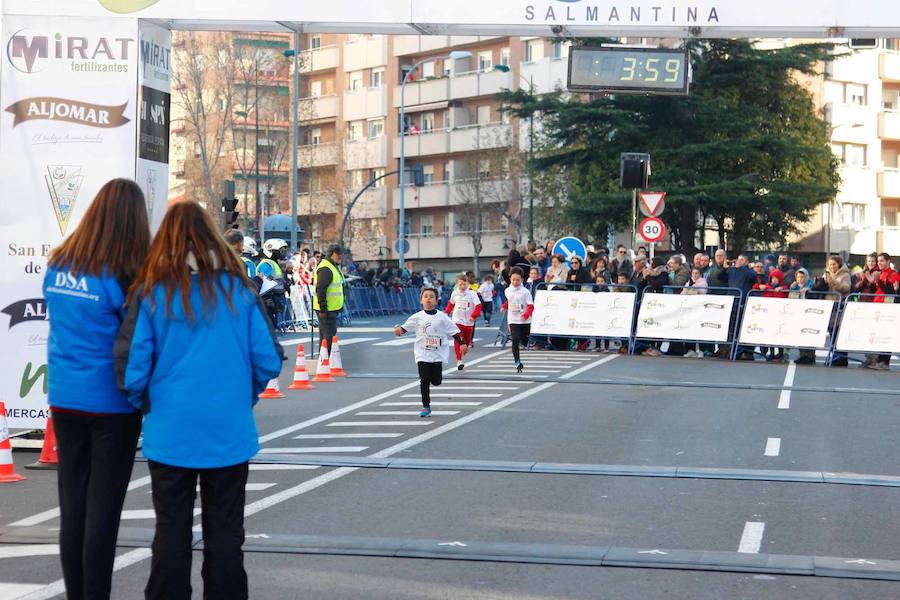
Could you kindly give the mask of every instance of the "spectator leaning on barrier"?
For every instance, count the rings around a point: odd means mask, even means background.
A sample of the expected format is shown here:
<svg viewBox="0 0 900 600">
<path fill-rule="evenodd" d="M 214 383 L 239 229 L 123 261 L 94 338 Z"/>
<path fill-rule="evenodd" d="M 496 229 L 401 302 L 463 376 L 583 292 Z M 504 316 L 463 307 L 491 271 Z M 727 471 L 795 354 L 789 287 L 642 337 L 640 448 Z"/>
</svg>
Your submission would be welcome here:
<svg viewBox="0 0 900 600">
<path fill-rule="evenodd" d="M 620 275 L 626 276 L 629 284 L 635 286 L 637 293 L 639 299 L 642 295 L 646 286 L 645 279 L 645 272 L 647 268 L 647 259 L 643 255 L 639 255 L 635 258 L 634 265 L 634 273 L 629 277 L 624 273 L 620 273 L 616 275 L 618 281 Z"/>
<path fill-rule="evenodd" d="M 546 274 L 551 266 L 551 259 L 547 255 L 543 247 L 537 247 L 534 251 L 535 264 L 539 267 L 542 274 Z"/>
<path fill-rule="evenodd" d="M 589 270 L 583 266 L 582 260 L 578 257 L 573 257 L 571 260 L 571 267 L 568 271 L 566 281 L 570 284 L 591 284 L 592 281 Z M 568 289 L 576 289 L 578 287 L 568 286 Z"/>
<path fill-rule="evenodd" d="M 551 267 L 545 275 L 545 280 L 548 284 L 553 283 L 565 283 L 568 273 L 568 267 L 563 256 L 559 254 L 556 254 L 551 257 Z"/>
<path fill-rule="evenodd" d="M 634 267 L 632 262 L 628 256 L 628 252 L 624 245 L 619 244 L 616 248 L 616 252 L 615 256 L 611 257 L 608 267 L 610 271 L 611 276 L 614 277 L 620 272 L 624 272 L 629 277 L 634 273 Z"/>
<path fill-rule="evenodd" d="M 873 295 L 877 293 L 877 282 L 880 276 L 880 272 L 878 269 L 878 257 L 876 253 L 872 253 L 867 255 L 864 268 L 857 276 L 852 288 L 853 293 L 866 294 L 871 294 Z M 872 298 L 862 297 L 860 301 L 872 301 Z"/>
<path fill-rule="evenodd" d="M 729 267 L 727 272 L 728 282 L 728 287 L 739 289 L 745 298 L 756 282 L 757 274 L 749 265 L 749 259 L 746 255 L 742 254 L 737 257 L 735 266 Z"/>
<path fill-rule="evenodd" d="M 788 268 L 785 270 L 783 270 L 785 281 L 788 285 L 792 285 L 796 280 L 796 274 L 799 269 L 802 268 L 799 257 L 795 255 L 790 257 Z"/>
<path fill-rule="evenodd" d="M 850 292 L 851 286 L 851 277 L 848 267 L 844 265 L 841 257 L 837 255 L 831 255 L 828 259 L 826 269 L 823 276 L 824 280 L 828 287 L 828 291 L 841 295 L 830 298 L 838 302 Z M 840 353 L 836 352 L 832 360 L 831 366 L 838 367 L 844 367 L 848 366 L 848 359 L 846 353 Z"/>
<path fill-rule="evenodd" d="M 691 277 L 691 271 L 684 263 L 683 257 L 680 255 L 673 255 L 669 260 L 667 264 L 668 268 L 669 284 L 678 287 L 682 287 L 690 281 Z"/>
<path fill-rule="evenodd" d="M 608 260 L 605 255 L 601 255 L 594 260 L 590 269 L 592 277 L 596 278 L 601 275 L 604 279 L 609 280 L 613 275 L 608 268 Z"/>
<path fill-rule="evenodd" d="M 727 255 L 724 250 L 720 249 L 715 252 L 714 259 L 714 263 L 711 267 L 707 280 L 710 287 L 719 287 L 721 288 L 728 287 L 728 278 Z"/>
<path fill-rule="evenodd" d="M 243 558 L 245 490 L 249 460 L 260 449 L 252 408 L 269 380 L 279 375 L 284 355 L 241 263 L 218 233 L 211 217 L 197 202 L 174 203 L 163 219 L 131 298 L 131 306 L 116 343 L 116 369 L 119 385 L 134 407 L 144 409 L 143 452 L 149 461 L 156 521 L 150 577 L 144 595 L 149 600 L 185 599 L 191 596 L 192 527 L 198 478 L 201 493 L 204 557 L 202 572 L 205 598 L 243 600 L 249 597 Z"/>
<path fill-rule="evenodd" d="M 877 266 L 880 272 L 876 285 L 876 295 L 875 302 L 884 302 L 888 301 L 895 302 L 900 298 L 900 274 L 892 268 L 891 261 L 891 256 L 886 253 L 879 253 L 877 259 Z M 880 354 L 875 361 L 867 365 L 870 368 L 881 370 L 888 370 L 890 367 L 890 354 Z"/>
</svg>

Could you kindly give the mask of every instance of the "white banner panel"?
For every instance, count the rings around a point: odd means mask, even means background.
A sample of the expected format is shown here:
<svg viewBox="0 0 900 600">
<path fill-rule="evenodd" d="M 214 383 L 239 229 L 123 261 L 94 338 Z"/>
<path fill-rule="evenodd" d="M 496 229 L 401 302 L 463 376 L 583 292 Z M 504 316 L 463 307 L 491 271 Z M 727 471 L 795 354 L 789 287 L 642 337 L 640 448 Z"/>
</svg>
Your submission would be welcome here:
<svg viewBox="0 0 900 600">
<path fill-rule="evenodd" d="M 170 120 L 170 96 L 172 55 L 171 48 L 171 34 L 168 30 L 141 20 L 139 27 L 139 44 L 140 68 L 138 154 L 136 180 L 144 192 L 151 228 L 155 233 L 167 209 Z"/>
<path fill-rule="evenodd" d="M 752 345 L 809 348 L 826 348 L 829 325 L 835 302 L 831 300 L 776 298 L 749 296 L 746 303 L 739 338 L 741 344 Z"/>
<path fill-rule="evenodd" d="M 535 334 L 563 336 L 578 336 L 628 338 L 631 334 L 636 293 L 630 292 L 615 293 L 538 290 L 536 297 L 531 331 Z"/>
<path fill-rule="evenodd" d="M 891 304 L 868 302 L 848 302 L 844 310 L 837 339 L 837 350 L 885 354 L 891 354 L 900 352 L 900 304 Z"/>
<path fill-rule="evenodd" d="M 642 338 L 677 340 L 691 340 L 715 342 L 728 342 L 730 321 L 734 297 L 729 295 L 699 295 L 657 294 L 645 293 L 642 299 L 638 320 L 636 336 Z"/>
<path fill-rule="evenodd" d="M 9 320 L 0 320 L 0 360 L 4 366 L 0 375 L 0 398 L 6 405 L 11 428 L 45 426 L 47 416 L 46 369 L 47 313 L 42 295 L 42 284 L 48 252 L 75 229 L 98 189 L 111 178 L 135 176 L 136 125 L 135 94 L 138 49 L 136 20 L 87 18 L 3 17 L 2 68 L 0 75 L 0 175 L 5 199 L 0 205 L 0 243 L 5 250 L 0 259 L 0 307 Z"/>
</svg>

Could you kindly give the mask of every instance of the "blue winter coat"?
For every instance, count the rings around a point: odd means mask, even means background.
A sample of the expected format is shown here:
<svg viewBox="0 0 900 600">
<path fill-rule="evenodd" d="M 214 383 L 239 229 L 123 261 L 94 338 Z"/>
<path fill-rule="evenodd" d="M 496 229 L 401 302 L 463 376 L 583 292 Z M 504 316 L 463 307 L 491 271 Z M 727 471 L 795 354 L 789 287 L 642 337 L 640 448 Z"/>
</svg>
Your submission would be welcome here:
<svg viewBox="0 0 900 600">
<path fill-rule="evenodd" d="M 114 368 L 113 347 L 124 316 L 123 308 L 125 297 L 120 285 L 114 277 L 75 276 L 66 267 L 48 268 L 42 285 L 48 312 L 51 316 L 48 341 L 48 399 L 51 407 L 94 413 L 121 414 L 135 412 L 134 407 L 117 385 Z"/>
<path fill-rule="evenodd" d="M 285 356 L 257 296 L 235 277 L 223 273 L 220 278 L 222 289 L 216 286 L 217 304 L 211 316 L 204 307 L 195 275 L 190 300 L 194 315 L 193 321 L 187 320 L 182 307 L 180 290 L 176 290 L 171 305 L 173 317 L 167 315 L 164 287 L 157 285 L 150 296 L 131 306 L 116 345 L 116 367 L 120 385 L 133 405 L 145 410 L 143 453 L 151 460 L 169 465 L 188 468 L 215 468 L 235 465 L 246 461 L 257 453 L 259 446 L 252 408 L 269 380 L 278 376 Z M 222 290 L 231 291 L 234 312 L 229 308 Z"/>
</svg>

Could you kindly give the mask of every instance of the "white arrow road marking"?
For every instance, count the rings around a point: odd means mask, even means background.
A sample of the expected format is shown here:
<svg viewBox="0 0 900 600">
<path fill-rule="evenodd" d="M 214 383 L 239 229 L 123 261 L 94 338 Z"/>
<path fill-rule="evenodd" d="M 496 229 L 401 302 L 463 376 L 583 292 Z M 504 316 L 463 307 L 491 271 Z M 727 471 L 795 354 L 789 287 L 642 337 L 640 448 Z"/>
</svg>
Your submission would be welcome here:
<svg viewBox="0 0 900 600">
<path fill-rule="evenodd" d="M 460 541 L 454 541 L 452 542 L 440 543 L 437 545 L 442 546 L 463 547 L 467 547 L 467 544 L 464 543 Z"/>
<path fill-rule="evenodd" d="M 247 535 L 246 538 L 251 539 L 270 539 L 270 536 L 266 534 L 250 534 L 252 535 Z"/>
<path fill-rule="evenodd" d="M 856 560 L 850 560 L 844 561 L 846 565 L 847 564 L 873 565 L 877 564 L 877 562 L 864 559 L 858 559 Z"/>
<path fill-rule="evenodd" d="M 668 553 L 664 551 L 662 551 L 658 549 L 651 549 L 653 550 L 639 551 L 638 550 L 638 554 L 664 555 L 667 555 Z"/>
</svg>

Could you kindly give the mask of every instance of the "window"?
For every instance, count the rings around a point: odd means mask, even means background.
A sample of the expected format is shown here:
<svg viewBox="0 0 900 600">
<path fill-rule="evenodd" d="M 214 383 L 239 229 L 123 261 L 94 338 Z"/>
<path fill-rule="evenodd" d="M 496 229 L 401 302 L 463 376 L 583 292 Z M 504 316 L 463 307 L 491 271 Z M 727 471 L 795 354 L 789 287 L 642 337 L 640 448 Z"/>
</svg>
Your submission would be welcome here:
<svg viewBox="0 0 900 600">
<path fill-rule="evenodd" d="M 201 156 L 201 144 L 198 142 L 194 142 L 194 154 L 196 158 L 200 158 Z"/>
<path fill-rule="evenodd" d="M 347 178 L 348 188 L 355 190 L 361 189 L 368 184 L 370 180 L 366 177 L 370 174 L 365 170 L 355 170 L 347 172 Z"/>
<path fill-rule="evenodd" d="M 383 86 L 384 80 L 384 67 L 373 69 L 371 73 L 370 86 L 372 88 L 379 88 Z"/>
<path fill-rule="evenodd" d="M 491 163 L 489 159 L 479 159 L 477 163 L 477 170 L 478 178 L 483 179 L 487 179 L 491 177 Z"/>
<path fill-rule="evenodd" d="M 368 126 L 368 138 L 373 139 L 382 136 L 384 132 L 384 121 L 383 117 L 378 119 L 372 119 L 367 122 Z"/>
<path fill-rule="evenodd" d="M 900 90 L 894 89 L 883 89 L 882 98 L 883 109 L 887 111 L 896 111 L 900 110 Z"/>
<path fill-rule="evenodd" d="M 318 34 L 314 34 L 310 39 L 310 49 L 317 49 L 321 47 L 321 36 Z"/>
<path fill-rule="evenodd" d="M 478 53 L 478 70 L 481 72 L 485 72 L 490 71 L 493 67 L 493 55 L 492 51 L 486 51 Z"/>
<path fill-rule="evenodd" d="M 453 214 L 448 212 L 443 215 L 443 219 L 442 230 L 443 234 L 448 236 L 451 235 L 451 225 L 453 218 Z"/>
<path fill-rule="evenodd" d="M 558 59 L 562 58 L 565 54 L 565 43 L 561 40 L 554 40 L 552 44 L 552 56 L 554 59 Z"/>
<path fill-rule="evenodd" d="M 858 203 L 844 203 L 841 208 L 843 224 L 847 226 L 861 226 L 865 225 L 866 219 L 866 205 Z"/>
<path fill-rule="evenodd" d="M 847 83 L 845 86 L 845 103 L 858 106 L 867 106 L 867 101 L 866 94 L 867 90 L 867 86 L 863 84 Z"/>
<path fill-rule="evenodd" d="M 863 167 L 867 165 L 867 147 L 861 144 L 845 143 L 832 143 L 832 150 L 836 157 L 838 157 L 844 165 Z"/>
<path fill-rule="evenodd" d="M 363 88 L 363 71 L 354 71 L 349 74 L 349 90 L 354 91 L 359 90 Z"/>
<path fill-rule="evenodd" d="M 539 39 L 537 40 L 531 40 L 526 42 L 525 53 L 525 62 L 535 62 L 543 58 L 544 54 L 543 44 L 543 40 Z"/>
<path fill-rule="evenodd" d="M 322 81 L 312 81 L 310 88 L 310 95 L 314 98 L 321 97 L 322 93 Z"/>
<path fill-rule="evenodd" d="M 423 237 L 432 237 L 434 230 L 434 226 L 433 222 L 434 220 L 432 215 L 423 215 L 419 217 L 420 225 L 420 232 Z"/>
<path fill-rule="evenodd" d="M 450 77 L 453 72 L 453 60 L 444 60 L 442 64 L 442 72 L 444 77 Z"/>
<path fill-rule="evenodd" d="M 381 188 L 385 186 L 384 179 L 378 179 L 384 177 L 385 173 L 385 168 L 379 168 L 370 170 L 370 181 L 377 180 L 374 185 L 375 188 Z"/>
<path fill-rule="evenodd" d="M 424 165 L 423 168 L 424 179 L 425 185 L 431 185 L 434 181 L 434 165 Z"/>
<path fill-rule="evenodd" d="M 364 123 L 363 121 L 353 121 L 349 123 L 348 132 L 348 139 L 351 141 L 358 141 L 363 139 Z"/>
<path fill-rule="evenodd" d="M 322 187 L 322 178 L 318 171 L 314 170 L 310 172 L 309 180 L 310 192 L 317 192 L 321 191 Z"/>
<path fill-rule="evenodd" d="M 422 74 L 422 78 L 435 78 L 435 61 L 429 61 L 421 64 Z"/>
<path fill-rule="evenodd" d="M 442 125 L 443 129 L 448 130 L 451 128 L 451 121 L 450 114 L 451 114 L 449 109 L 443 111 L 442 116 Z"/>
<path fill-rule="evenodd" d="M 887 227 L 896 227 L 900 226 L 900 218 L 898 218 L 898 214 L 900 214 L 900 207 L 896 206 L 882 206 L 882 226 Z"/>
<path fill-rule="evenodd" d="M 311 145 L 317 146 L 321 143 L 322 133 L 321 128 L 316 127 L 311 130 Z"/>
<path fill-rule="evenodd" d="M 500 64 L 506 66 L 510 66 L 510 48 L 502 48 L 500 52 Z"/>
<path fill-rule="evenodd" d="M 491 115 L 491 108 L 488 104 L 483 106 L 477 106 L 477 124 L 484 125 L 490 123 Z"/>
<path fill-rule="evenodd" d="M 422 132 L 426 132 L 433 131 L 435 127 L 435 117 L 434 113 L 428 112 L 430 113 L 424 113 L 421 118 L 422 126 L 421 128 Z"/>
</svg>

